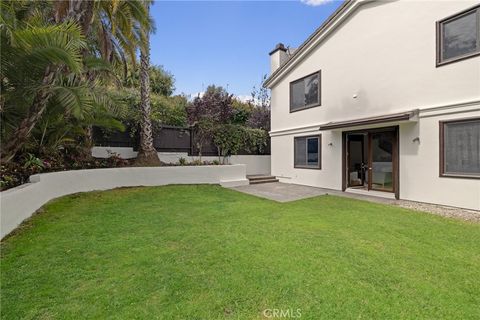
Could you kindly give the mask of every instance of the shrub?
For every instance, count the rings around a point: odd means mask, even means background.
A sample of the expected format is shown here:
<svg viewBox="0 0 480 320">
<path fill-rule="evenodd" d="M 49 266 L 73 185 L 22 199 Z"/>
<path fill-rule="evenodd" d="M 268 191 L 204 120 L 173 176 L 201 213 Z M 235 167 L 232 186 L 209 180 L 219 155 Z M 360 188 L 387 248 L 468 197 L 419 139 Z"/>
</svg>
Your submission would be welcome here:
<svg viewBox="0 0 480 320">
<path fill-rule="evenodd" d="M 183 166 L 187 164 L 187 160 L 185 158 L 181 157 L 179 159 L 179 165 Z"/>
</svg>

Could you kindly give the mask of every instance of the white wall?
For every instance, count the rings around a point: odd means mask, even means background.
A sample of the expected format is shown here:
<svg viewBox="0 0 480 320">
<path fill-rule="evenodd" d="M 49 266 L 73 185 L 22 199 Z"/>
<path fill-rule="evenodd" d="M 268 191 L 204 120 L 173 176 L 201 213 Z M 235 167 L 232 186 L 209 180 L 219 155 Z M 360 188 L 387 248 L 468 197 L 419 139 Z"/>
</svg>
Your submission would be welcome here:
<svg viewBox="0 0 480 320">
<path fill-rule="evenodd" d="M 444 109 L 420 112 L 418 122 L 407 122 L 399 123 L 399 139 L 400 143 L 399 162 L 399 195 L 401 199 L 446 205 L 476 210 L 480 210 L 480 179 L 439 177 L 439 121 L 480 117 L 480 104 L 462 108 L 460 113 L 457 107 L 454 111 L 450 109 Z M 320 132 L 318 128 L 307 132 L 293 133 L 272 136 L 272 175 L 279 177 L 281 182 L 300 184 L 342 190 L 342 134 L 341 130 Z M 294 137 L 322 133 L 321 162 L 322 160 L 322 170 L 308 169 L 294 169 Z M 370 128 L 381 127 L 386 125 L 374 125 L 363 128 Z M 421 142 L 413 141 L 418 137 Z"/>
<path fill-rule="evenodd" d="M 326 37 L 283 76 L 272 83 L 272 129 L 271 133 L 272 174 L 280 177 L 281 181 L 336 189 L 341 190 L 342 154 L 341 130 L 320 132 L 319 126 L 328 122 L 354 119 L 411 110 L 420 109 L 419 122 L 400 125 L 400 198 L 461 207 L 480 210 L 480 180 L 439 177 L 439 120 L 480 116 L 480 55 L 436 68 L 436 21 L 476 5 L 478 1 L 461 1 L 361 1 L 357 9 L 344 16 L 345 21 Z M 321 106 L 292 113 L 289 112 L 289 83 L 321 69 Z M 322 133 L 322 170 L 293 169 L 293 140 L 295 136 L 310 135 Z M 379 127 L 399 124 L 399 123 L 370 126 Z M 411 141 L 420 136 L 420 144 Z"/>
<path fill-rule="evenodd" d="M 1 218 L 1 239 L 16 228 L 21 222 L 29 217 L 42 206 L 52 199 L 73 193 L 112 189 L 119 187 L 144 186 L 157 186 L 171 184 L 220 184 L 228 187 L 248 184 L 245 165 L 223 165 L 219 166 L 158 167 L 137 167 L 102 169 L 80 170 L 49 173 L 34 175 L 30 177 L 31 183 L 25 184 L 15 188 L 0 192 Z"/>
<path fill-rule="evenodd" d="M 414 109 L 422 107 L 475 100 L 480 98 L 480 56 L 442 66 L 436 68 L 436 21 L 477 4 L 478 0 L 466 1 L 379 1 L 363 4 L 342 24 L 291 71 L 272 87 L 272 133 L 285 129 L 321 124 L 332 121 L 346 120 Z M 289 114 L 289 83 L 321 69 L 321 106 Z M 352 98 L 354 94 L 358 95 L 357 99 Z"/>
<path fill-rule="evenodd" d="M 400 198 L 410 200 L 448 205 L 458 207 L 480 210 L 480 179 L 456 178 L 439 176 L 440 163 L 439 148 L 439 121 L 476 117 L 480 117 L 480 103 L 476 112 L 449 114 L 444 112 L 428 113 L 421 113 L 420 121 L 416 124 L 400 124 L 400 157 L 399 161 L 400 169 Z M 412 141 L 419 136 L 420 142 Z"/>
<path fill-rule="evenodd" d="M 247 174 L 270 174 L 270 155 L 234 155 L 228 158 L 228 164 L 245 164 Z M 92 147 L 92 156 L 99 158 L 106 158 L 110 156 L 112 152 L 119 154 L 121 158 L 126 159 L 136 158 L 137 153 L 132 148 L 124 147 Z M 198 157 L 190 156 L 185 152 L 158 152 L 158 155 L 161 161 L 165 163 L 178 163 L 180 158 L 183 158 L 190 162 L 199 158 Z M 218 156 L 203 156 L 201 161 L 208 161 L 219 160 Z"/>
<path fill-rule="evenodd" d="M 341 190 L 342 186 L 341 168 L 342 136 L 341 132 L 323 132 L 321 142 L 321 169 L 312 169 L 294 168 L 294 137 L 316 134 L 320 133 L 317 128 L 316 132 L 308 133 L 289 134 L 272 137 L 271 141 L 272 159 L 272 174 L 278 177 L 281 182 L 310 185 L 320 187 Z"/>
</svg>

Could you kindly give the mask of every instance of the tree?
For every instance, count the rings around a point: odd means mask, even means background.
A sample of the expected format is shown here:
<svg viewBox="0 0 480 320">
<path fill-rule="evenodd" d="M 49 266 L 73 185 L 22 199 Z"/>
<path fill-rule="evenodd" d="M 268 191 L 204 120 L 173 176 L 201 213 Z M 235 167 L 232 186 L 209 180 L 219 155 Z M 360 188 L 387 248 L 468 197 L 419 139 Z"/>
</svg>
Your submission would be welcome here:
<svg viewBox="0 0 480 320">
<path fill-rule="evenodd" d="M 170 72 L 166 70 L 161 66 L 151 65 L 149 71 L 151 94 L 166 96 L 171 96 L 175 90 L 175 78 Z M 127 87 L 131 87 L 138 88 L 140 83 L 139 73 L 139 69 L 133 66 L 127 71 L 127 75 L 124 79 L 124 85 Z"/>
<path fill-rule="evenodd" d="M 266 130 L 268 132 L 270 129 L 270 94 L 267 88 L 263 85 L 267 77 L 265 74 L 262 79 L 262 82 L 259 88 L 254 87 L 252 91 L 252 97 L 250 103 L 253 107 L 248 119 L 246 123 L 249 127 L 254 128 Z"/>
<path fill-rule="evenodd" d="M 12 3 L 2 5 L 2 55 L 2 83 L 12 84 L 11 90 L 17 94 L 23 89 L 21 82 L 33 80 L 31 84 L 34 93 L 29 101 L 24 101 L 30 105 L 24 116 L 14 128 L 7 143 L 2 144 L 2 162 L 9 162 L 24 145 L 32 130 L 43 114 L 50 99 L 54 96 L 57 80 L 61 72 L 67 71 L 73 74 L 80 74 L 83 67 L 81 56 L 81 51 L 86 48 L 86 42 L 79 26 L 84 16 L 86 1 L 80 0 L 69 9 L 65 19 L 55 26 L 44 25 L 43 21 L 33 25 L 17 19 L 14 4 Z M 28 69 L 19 77 L 15 73 L 22 65 L 40 69 L 34 77 L 28 77 Z M 13 61 L 7 61 L 7 57 L 13 58 Z M 11 102 L 5 97 L 5 102 Z"/>
<path fill-rule="evenodd" d="M 188 102 L 186 97 L 181 95 L 169 96 L 158 95 L 152 94 L 151 100 L 152 106 L 151 118 L 154 125 L 160 126 L 163 125 L 167 125 L 184 127 L 187 126 L 187 118 L 186 109 Z"/>
<path fill-rule="evenodd" d="M 222 158 L 222 163 L 225 163 L 226 158 L 233 154 L 237 154 L 240 149 L 244 146 L 245 142 L 245 127 L 237 124 L 223 124 L 216 126 L 213 135 L 213 141 L 217 148 L 218 152 L 218 156 Z"/>
<path fill-rule="evenodd" d="M 161 66 L 152 65 L 149 71 L 151 92 L 155 94 L 166 96 L 171 96 L 175 89 L 174 83 L 175 81 L 174 77 L 171 73 L 167 71 Z"/>
<path fill-rule="evenodd" d="M 223 158 L 223 163 L 230 156 L 236 154 L 242 149 L 248 150 L 252 152 L 258 151 L 262 152 L 267 143 L 268 134 L 264 129 L 258 128 L 249 128 L 244 124 L 252 107 L 251 105 L 242 103 L 237 100 L 222 87 L 209 86 L 203 96 L 197 96 L 187 108 L 187 114 L 189 123 L 194 129 L 194 139 L 201 160 L 203 146 L 209 141 L 212 141 L 216 147 L 218 156 Z"/>
<path fill-rule="evenodd" d="M 200 161 L 202 156 L 202 150 L 206 142 L 213 139 L 214 133 L 219 124 L 225 124 L 230 122 L 234 113 L 232 106 L 233 100 L 233 95 L 229 94 L 224 88 L 211 85 L 207 89 L 203 97 L 197 96 L 187 108 L 187 116 L 189 125 L 194 128 L 194 139 L 196 146 L 199 151 L 199 155 Z"/>
<path fill-rule="evenodd" d="M 59 102 L 67 114 L 72 109 L 91 110 L 90 115 L 102 113 L 94 111 L 97 107 L 106 106 L 107 99 L 98 88 L 100 73 L 109 73 L 110 63 L 115 62 L 114 55 L 108 53 L 108 43 L 114 43 L 116 55 L 125 57 L 125 52 L 130 52 L 133 57 L 138 43 L 138 30 L 150 29 L 150 20 L 143 10 L 139 0 L 115 1 L 64 0 L 55 2 L 41 1 L 2 1 L 1 13 L 2 59 L 1 74 L 2 96 L 1 100 L 2 124 L 2 139 L 9 142 L 2 144 L 2 162 L 8 162 L 24 147 L 32 131 L 42 118 L 48 107 Z M 94 32 L 90 32 L 90 28 L 96 28 Z"/>
<path fill-rule="evenodd" d="M 150 116 L 151 111 L 150 100 L 150 79 L 149 75 L 150 65 L 150 54 L 149 31 L 144 32 L 144 43 L 141 47 L 140 52 L 140 107 L 141 111 L 140 132 L 140 143 L 136 161 L 136 165 L 159 165 L 160 161 L 158 154 L 153 145 L 152 124 Z M 147 12 L 149 8 L 149 4 L 147 2 Z"/>
<path fill-rule="evenodd" d="M 232 106 L 234 110 L 233 121 L 234 123 L 242 125 L 246 125 L 246 123 L 249 118 L 254 107 L 252 103 L 248 102 L 243 102 L 238 99 L 234 99 L 233 104 Z"/>
</svg>

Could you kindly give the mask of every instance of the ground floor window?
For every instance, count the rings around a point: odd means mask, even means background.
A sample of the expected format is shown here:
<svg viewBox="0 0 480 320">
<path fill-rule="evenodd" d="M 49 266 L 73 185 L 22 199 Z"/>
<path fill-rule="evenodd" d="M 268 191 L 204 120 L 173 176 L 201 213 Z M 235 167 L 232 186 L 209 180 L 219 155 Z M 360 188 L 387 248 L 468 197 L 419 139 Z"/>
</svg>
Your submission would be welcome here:
<svg viewBox="0 0 480 320">
<path fill-rule="evenodd" d="M 302 168 L 321 169 L 321 135 L 314 135 L 316 136 L 294 137 L 294 168 Z"/>
<path fill-rule="evenodd" d="M 480 178 L 480 118 L 467 119 L 450 121 L 444 121 L 440 122 L 440 176 L 446 176 L 473 177 Z"/>
</svg>

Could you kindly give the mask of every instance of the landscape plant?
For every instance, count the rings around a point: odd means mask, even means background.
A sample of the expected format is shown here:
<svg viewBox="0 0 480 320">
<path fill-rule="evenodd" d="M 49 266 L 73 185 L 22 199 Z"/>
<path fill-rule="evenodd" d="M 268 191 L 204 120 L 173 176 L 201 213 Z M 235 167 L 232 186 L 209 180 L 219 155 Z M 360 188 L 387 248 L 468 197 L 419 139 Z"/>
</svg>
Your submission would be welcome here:
<svg viewBox="0 0 480 320">
<path fill-rule="evenodd" d="M 258 152 L 262 152 L 266 146 L 268 141 L 268 133 L 266 130 L 265 120 L 269 119 L 269 112 L 267 117 L 259 118 L 258 123 L 251 122 L 257 127 L 249 127 L 248 123 L 252 117 L 252 114 L 261 107 L 253 105 L 251 101 L 247 103 L 243 103 L 236 99 L 223 88 L 212 85 L 208 87 L 205 93 L 201 96 L 196 97 L 193 101 L 187 108 L 188 120 L 193 129 L 196 147 L 199 153 L 199 158 L 201 161 L 203 146 L 210 141 L 214 144 L 217 150 L 217 154 L 223 163 L 229 156 L 237 154 L 241 150 L 249 151 L 253 153 Z M 266 107 L 261 110 L 267 110 Z"/>
<path fill-rule="evenodd" d="M 70 1 L 1 1 L 1 21 L 2 61 L 1 65 L 2 105 L 2 150 L 2 163 L 10 161 L 20 152 L 26 148 L 33 131 L 51 108 L 56 107 L 73 116 L 71 121 L 84 130 L 81 135 L 87 135 L 98 116 L 104 118 L 108 114 L 114 117 L 116 112 L 109 107 L 118 105 L 108 97 L 105 89 L 109 82 L 114 81 L 114 65 L 127 62 L 125 57 L 130 53 L 134 53 L 141 41 L 136 30 L 150 29 L 150 20 L 141 1 L 134 0 L 124 1 Z M 87 140 L 82 138 L 78 137 L 78 141 Z"/>
</svg>

